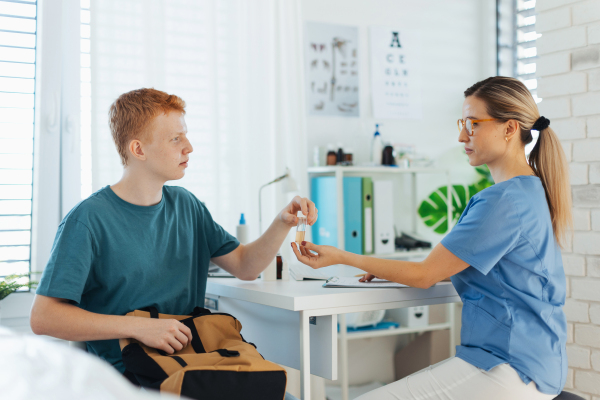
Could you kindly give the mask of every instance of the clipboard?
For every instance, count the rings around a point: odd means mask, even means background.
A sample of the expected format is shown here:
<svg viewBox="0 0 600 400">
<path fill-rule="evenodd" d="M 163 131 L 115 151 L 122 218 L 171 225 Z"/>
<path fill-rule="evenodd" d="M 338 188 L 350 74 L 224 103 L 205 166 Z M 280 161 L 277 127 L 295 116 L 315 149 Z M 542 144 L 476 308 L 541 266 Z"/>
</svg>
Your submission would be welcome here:
<svg viewBox="0 0 600 400">
<path fill-rule="evenodd" d="M 399 288 L 410 287 L 410 286 L 398 283 L 376 278 L 369 282 L 359 282 L 357 277 L 337 277 L 335 276 L 328 279 L 323 285 L 323 287 L 328 288 Z"/>
</svg>

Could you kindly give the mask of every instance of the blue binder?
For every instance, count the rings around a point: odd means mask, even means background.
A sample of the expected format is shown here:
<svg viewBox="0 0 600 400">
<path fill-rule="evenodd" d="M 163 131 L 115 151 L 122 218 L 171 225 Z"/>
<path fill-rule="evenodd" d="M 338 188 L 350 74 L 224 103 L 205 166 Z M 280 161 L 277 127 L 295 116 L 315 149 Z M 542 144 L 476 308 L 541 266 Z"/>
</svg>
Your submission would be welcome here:
<svg viewBox="0 0 600 400">
<path fill-rule="evenodd" d="M 323 245 L 338 246 L 338 240 L 337 219 L 338 215 L 337 204 L 336 177 L 317 177 L 312 179 L 311 184 L 311 197 L 319 211 L 319 218 L 312 228 L 312 236 L 314 244 Z M 363 254 L 362 207 L 362 178 L 358 177 L 348 177 L 344 179 L 343 187 L 344 193 L 345 250 L 351 252 L 358 254 Z"/>
</svg>

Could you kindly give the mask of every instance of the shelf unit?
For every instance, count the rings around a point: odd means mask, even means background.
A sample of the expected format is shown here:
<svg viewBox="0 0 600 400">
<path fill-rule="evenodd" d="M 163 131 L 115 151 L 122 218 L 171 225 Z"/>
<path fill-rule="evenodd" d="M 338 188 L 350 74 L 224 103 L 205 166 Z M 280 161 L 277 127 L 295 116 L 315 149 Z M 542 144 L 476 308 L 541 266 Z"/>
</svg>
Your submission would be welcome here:
<svg viewBox="0 0 600 400">
<path fill-rule="evenodd" d="M 438 168 L 404 168 L 381 166 L 362 167 L 358 166 L 326 166 L 308 168 L 309 180 L 316 176 L 335 176 L 336 180 L 338 217 L 337 223 L 338 231 L 338 245 L 339 249 L 345 249 L 344 226 L 344 213 L 343 180 L 344 176 L 369 176 L 373 178 L 385 175 L 396 176 L 400 174 L 409 174 L 411 178 L 411 206 L 412 210 L 417 210 L 417 174 L 446 174 L 448 188 L 452 187 L 450 170 Z M 338 315 L 339 327 L 338 339 L 340 346 L 340 382 L 343 400 L 348 400 L 349 385 L 348 378 L 348 341 L 353 340 L 416 333 L 450 329 L 450 354 L 453 355 L 456 335 L 454 324 L 454 304 L 450 302 L 447 306 L 447 322 L 412 328 L 400 327 L 392 329 L 352 332 L 347 332 L 346 315 L 342 314 Z M 372 254 L 373 257 L 391 259 L 405 259 L 419 257 L 425 257 L 432 251 L 429 249 L 409 251 L 398 251 L 386 254 Z M 453 211 L 451 196 L 446 197 L 448 227 L 452 229 L 452 215 Z M 418 216 L 415 211 L 412 215 L 412 232 L 416 233 Z"/>
<path fill-rule="evenodd" d="M 368 167 L 352 166 L 324 166 L 322 167 L 312 167 L 308 168 L 309 180 L 316 176 L 335 176 L 336 180 L 338 220 L 337 219 L 338 237 L 338 248 L 345 249 L 344 225 L 344 216 L 343 180 L 344 176 L 368 176 L 375 177 L 383 175 L 388 175 L 392 176 L 402 174 L 409 174 L 411 177 L 411 209 L 417 210 L 417 174 L 445 174 L 447 178 L 447 184 L 449 188 L 453 186 L 449 169 L 423 167 L 421 168 L 404 168 L 384 166 L 372 166 Z M 409 251 L 402 251 L 389 254 L 374 254 L 374 256 L 381 258 L 398 258 L 415 257 L 419 255 L 414 255 Z M 452 200 L 451 196 L 447 196 L 446 200 L 447 210 L 447 218 L 450 230 L 452 227 Z M 417 212 L 412 213 L 412 224 L 411 231 L 416 234 L 417 228 Z M 420 255 L 427 255 L 423 251 Z"/>
<path fill-rule="evenodd" d="M 339 330 L 338 335 L 338 342 L 340 346 L 340 363 L 339 376 L 342 395 L 342 400 L 349 400 L 348 362 L 348 340 L 354 340 L 408 334 L 442 330 L 448 329 L 450 332 L 450 338 L 449 342 L 450 350 L 450 356 L 453 356 L 455 351 L 456 329 L 454 324 L 455 316 L 454 302 L 447 304 L 447 313 L 446 322 L 417 327 L 400 327 L 391 329 L 373 330 L 353 332 L 347 332 L 346 314 L 342 314 L 338 315 Z"/>
</svg>

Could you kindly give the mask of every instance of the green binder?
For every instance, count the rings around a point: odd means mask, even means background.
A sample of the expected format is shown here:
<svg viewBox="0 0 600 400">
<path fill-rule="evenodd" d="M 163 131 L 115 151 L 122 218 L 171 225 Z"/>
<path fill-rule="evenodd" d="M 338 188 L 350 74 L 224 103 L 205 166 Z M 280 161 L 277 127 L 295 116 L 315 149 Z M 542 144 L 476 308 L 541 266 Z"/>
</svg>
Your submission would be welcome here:
<svg viewBox="0 0 600 400">
<path fill-rule="evenodd" d="M 363 254 L 374 254 L 373 229 L 373 183 L 371 178 L 363 177 L 362 180 L 362 192 L 363 196 L 362 203 L 362 214 L 363 236 Z"/>
</svg>

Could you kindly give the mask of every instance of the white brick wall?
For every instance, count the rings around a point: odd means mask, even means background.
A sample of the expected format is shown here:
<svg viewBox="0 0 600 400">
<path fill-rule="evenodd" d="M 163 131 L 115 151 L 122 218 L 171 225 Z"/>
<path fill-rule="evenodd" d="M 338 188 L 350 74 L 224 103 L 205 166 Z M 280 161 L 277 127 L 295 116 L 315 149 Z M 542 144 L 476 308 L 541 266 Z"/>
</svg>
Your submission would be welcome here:
<svg viewBox="0 0 600 400">
<path fill-rule="evenodd" d="M 600 117 L 596 116 L 596 117 L 592 116 L 587 118 L 587 136 L 590 137 L 600 137 Z"/>
<path fill-rule="evenodd" d="M 591 44 L 596 44 L 600 43 L 600 24 L 597 24 L 593 25 L 589 25 L 588 28 L 588 43 Z"/>
<path fill-rule="evenodd" d="M 591 211 L 591 226 L 592 230 L 599 231 L 600 231 L 600 209 L 596 209 Z"/>
<path fill-rule="evenodd" d="M 600 92 L 590 92 L 576 96 L 573 96 L 572 101 L 572 115 L 577 116 L 593 115 L 600 114 Z"/>
<path fill-rule="evenodd" d="M 588 276 L 600 278 L 600 257 L 587 257 L 586 259 L 588 272 Z M 600 323 L 600 318 L 598 319 L 599 323 Z"/>
<path fill-rule="evenodd" d="M 600 184 L 600 163 L 595 163 L 597 164 L 590 164 L 589 168 L 589 176 L 588 176 L 590 183 L 595 184 Z"/>
<path fill-rule="evenodd" d="M 564 309 L 568 322 L 567 332 L 569 367 L 566 388 L 588 400 L 600 400 L 600 0 L 536 0 L 536 29 L 543 35 L 538 40 L 538 51 L 539 57 L 537 62 L 538 94 L 543 100 L 539 105 L 541 114 L 552 120 L 551 124 L 561 141 L 568 160 L 572 187 L 574 227 L 571 243 L 563 249 L 563 263 L 567 281 L 567 299 Z"/>
<path fill-rule="evenodd" d="M 543 98 L 545 97 L 558 96 L 568 94 L 582 93 L 587 91 L 587 74 L 584 72 L 571 72 L 573 73 L 543 77 L 538 80 L 538 95 Z"/>
<path fill-rule="evenodd" d="M 570 52 L 563 52 L 561 53 L 553 53 L 541 56 L 536 67 L 536 71 L 537 75 L 541 77 L 569 72 L 571 69 L 571 56 Z M 545 60 L 541 65 L 539 62 L 540 60 Z M 600 36 L 600 24 L 598 30 Z"/>
<path fill-rule="evenodd" d="M 573 144 L 573 160 L 576 161 L 581 162 L 600 161 L 600 138 L 591 138 L 586 140 L 580 141 L 575 141 Z M 598 106 L 600 111 L 600 92 L 598 92 Z"/>
<path fill-rule="evenodd" d="M 558 119 L 552 120 L 551 124 L 553 129 L 559 138 L 559 139 L 563 140 L 582 139 L 586 137 L 587 127 L 587 118 L 567 118 L 565 119 Z M 543 86 L 543 82 L 544 81 L 540 80 L 540 87 Z"/>
<path fill-rule="evenodd" d="M 546 32 L 537 42 L 537 48 L 538 54 L 546 54 L 559 51 L 582 47 L 585 47 L 587 43 L 587 31 L 585 26 L 578 26 L 577 27 L 573 27 Z M 539 15 L 539 20 L 543 20 L 543 15 Z"/>
<path fill-rule="evenodd" d="M 582 163 L 570 163 L 569 167 L 570 171 L 570 181 L 572 185 L 585 185 L 589 183 L 588 176 L 588 164 Z M 576 230 L 579 228 L 575 228 Z"/>
<path fill-rule="evenodd" d="M 574 345 L 567 346 L 567 351 L 569 366 L 570 367 L 589 369 L 591 368 L 590 355 L 591 357 L 591 349 Z"/>
</svg>

